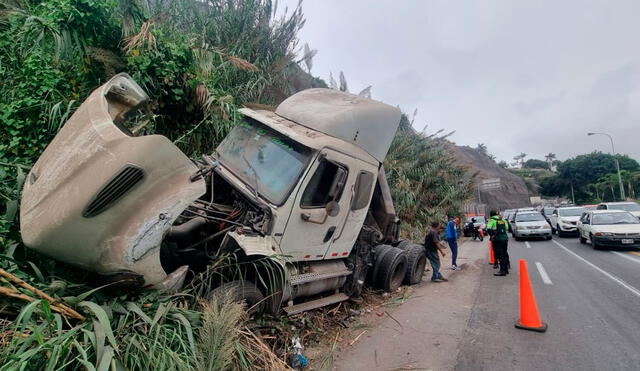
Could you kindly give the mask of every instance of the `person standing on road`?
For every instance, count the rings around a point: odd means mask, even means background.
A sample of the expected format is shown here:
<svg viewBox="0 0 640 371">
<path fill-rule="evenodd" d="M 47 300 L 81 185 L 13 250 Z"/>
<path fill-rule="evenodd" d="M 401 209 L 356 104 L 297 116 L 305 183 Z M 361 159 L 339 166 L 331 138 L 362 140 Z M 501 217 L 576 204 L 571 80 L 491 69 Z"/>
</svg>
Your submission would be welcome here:
<svg viewBox="0 0 640 371">
<path fill-rule="evenodd" d="M 495 256 L 499 263 L 500 267 L 500 271 L 494 274 L 494 276 L 506 276 L 509 272 L 510 265 L 508 251 L 508 239 L 509 241 L 508 233 L 509 225 L 507 221 L 500 216 L 498 212 L 492 210 L 490 213 L 490 219 L 487 225 L 487 230 L 490 236 L 490 240 L 493 244 Z"/>
<path fill-rule="evenodd" d="M 453 216 L 448 216 L 448 221 L 446 229 L 446 239 L 452 253 L 452 265 L 451 269 L 454 270 L 458 269 L 457 263 L 457 259 L 458 247 L 457 242 L 458 238 L 457 225 Z"/>
<path fill-rule="evenodd" d="M 440 243 L 440 238 L 439 234 L 441 230 L 440 223 L 438 222 L 434 222 L 430 224 L 432 228 L 426 236 L 424 245 L 425 247 L 426 256 L 429 260 L 432 267 L 433 274 L 431 280 L 434 282 L 444 282 L 449 280 L 445 279 L 440 272 L 440 260 L 438 254 L 439 251 L 443 258 L 447 255 Z"/>
</svg>

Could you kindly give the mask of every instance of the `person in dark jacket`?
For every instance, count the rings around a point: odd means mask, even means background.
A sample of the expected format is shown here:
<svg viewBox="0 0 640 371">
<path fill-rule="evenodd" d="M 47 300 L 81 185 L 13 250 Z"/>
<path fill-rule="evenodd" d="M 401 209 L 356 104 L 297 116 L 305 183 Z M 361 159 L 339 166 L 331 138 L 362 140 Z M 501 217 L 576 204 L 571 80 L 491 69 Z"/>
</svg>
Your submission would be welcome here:
<svg viewBox="0 0 640 371">
<path fill-rule="evenodd" d="M 444 250 L 440 243 L 440 239 L 439 235 L 441 226 L 439 222 L 434 222 L 430 224 L 432 228 L 426 236 L 424 245 L 425 247 L 426 256 L 430 262 L 433 272 L 431 280 L 434 282 L 443 282 L 447 281 L 440 272 L 440 260 L 438 254 L 439 251 L 443 258 L 447 255 Z"/>
<path fill-rule="evenodd" d="M 498 261 L 500 266 L 500 271 L 494 274 L 496 276 L 506 276 L 509 272 L 510 265 L 508 251 L 508 245 L 509 235 L 508 237 L 509 224 L 507 220 L 502 218 L 497 211 L 490 211 L 490 219 L 487 224 L 487 230 L 490 236 L 490 240 L 492 241 L 495 255 L 495 257 Z"/>
</svg>

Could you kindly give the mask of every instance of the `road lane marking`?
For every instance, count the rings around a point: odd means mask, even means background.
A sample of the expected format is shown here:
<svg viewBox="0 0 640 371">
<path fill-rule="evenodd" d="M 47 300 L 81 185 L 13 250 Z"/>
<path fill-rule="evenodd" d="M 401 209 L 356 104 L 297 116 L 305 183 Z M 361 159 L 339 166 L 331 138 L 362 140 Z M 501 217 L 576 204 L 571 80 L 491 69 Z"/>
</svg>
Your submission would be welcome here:
<svg viewBox="0 0 640 371">
<path fill-rule="evenodd" d="M 548 285 L 553 285 L 553 284 L 548 275 L 545 269 L 541 263 L 539 262 L 535 262 L 535 264 L 544 283 Z"/>
<path fill-rule="evenodd" d="M 567 252 L 585 263 L 620 285 L 628 290 L 640 298 L 640 291 L 634 287 L 630 285 L 621 279 L 609 273 L 592 263 L 577 254 L 558 242 L 554 239 L 552 241 Z"/>
<path fill-rule="evenodd" d="M 531 248 L 530 242 L 529 241 L 525 241 L 525 244 L 527 248 Z"/>
<path fill-rule="evenodd" d="M 624 258 L 634 262 L 640 264 L 640 259 L 634 257 L 628 254 L 623 253 L 615 251 L 609 251 L 612 253 L 620 256 Z"/>
</svg>

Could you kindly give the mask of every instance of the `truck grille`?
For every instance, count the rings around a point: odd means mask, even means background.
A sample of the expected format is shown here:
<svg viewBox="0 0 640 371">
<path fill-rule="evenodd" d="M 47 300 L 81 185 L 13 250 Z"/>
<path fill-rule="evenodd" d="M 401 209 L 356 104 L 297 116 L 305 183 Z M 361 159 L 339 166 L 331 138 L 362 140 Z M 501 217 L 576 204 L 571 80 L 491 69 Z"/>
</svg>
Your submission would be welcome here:
<svg viewBox="0 0 640 371">
<path fill-rule="evenodd" d="M 83 213 L 83 216 L 89 218 L 97 215 L 105 211 L 132 189 L 145 178 L 143 170 L 136 166 L 132 165 L 126 165 L 115 177 L 105 184 L 88 205 Z"/>
</svg>

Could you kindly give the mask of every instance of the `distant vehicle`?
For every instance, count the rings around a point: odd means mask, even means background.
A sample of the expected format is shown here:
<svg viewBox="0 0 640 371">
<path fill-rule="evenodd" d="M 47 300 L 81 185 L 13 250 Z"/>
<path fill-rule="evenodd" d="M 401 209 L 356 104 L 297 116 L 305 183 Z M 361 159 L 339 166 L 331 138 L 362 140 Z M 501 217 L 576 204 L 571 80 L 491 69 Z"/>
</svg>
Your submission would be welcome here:
<svg viewBox="0 0 640 371">
<path fill-rule="evenodd" d="M 585 212 L 580 219 L 577 226 L 579 235 L 580 242 L 584 244 L 589 241 L 594 249 L 598 249 L 602 247 L 627 247 L 640 248 L 640 221 L 628 211 L 618 210 L 594 210 Z"/>
<path fill-rule="evenodd" d="M 517 209 L 506 209 L 508 210 L 504 210 L 501 214 L 502 218 L 506 220 L 511 221 L 511 216 L 515 214 L 516 210 Z M 509 232 L 511 232 L 511 226 L 509 223 Z"/>
<path fill-rule="evenodd" d="M 560 207 L 559 208 L 555 208 L 550 217 L 550 223 L 552 228 L 552 232 L 558 234 L 558 236 L 564 236 L 570 234 L 577 234 L 577 223 L 581 216 L 586 210 L 584 207 Z"/>
<path fill-rule="evenodd" d="M 468 223 L 472 220 L 470 219 L 475 219 L 474 226 L 476 227 L 480 227 L 481 229 L 485 229 L 486 227 L 486 223 L 487 221 L 485 216 L 483 215 L 479 215 L 467 218 L 466 224 L 467 223 Z"/>
<path fill-rule="evenodd" d="M 525 212 L 520 212 L 516 213 L 512 227 L 512 234 L 517 241 L 527 237 L 545 238 L 549 241 L 552 237 L 552 230 L 550 225 L 541 213 L 537 211 L 533 212 L 527 211 Z"/>
<path fill-rule="evenodd" d="M 473 230 L 466 228 L 473 219 L 474 221 L 474 228 L 479 229 L 486 230 L 486 226 L 487 220 L 485 216 L 483 215 L 476 215 L 474 216 L 470 216 L 467 218 L 465 223 L 463 227 L 463 235 L 466 237 L 472 237 L 473 233 Z"/>
<path fill-rule="evenodd" d="M 501 212 L 501 215 L 503 218 L 508 220 L 511 214 L 512 214 L 517 210 L 515 209 L 508 209 Z"/>
<path fill-rule="evenodd" d="M 635 202 L 606 202 L 604 203 L 600 203 L 597 207 L 598 210 L 620 210 L 627 211 L 640 219 L 640 205 Z"/>
<path fill-rule="evenodd" d="M 485 216 L 480 216 L 478 217 L 472 217 L 468 218 L 466 223 L 464 224 L 463 231 L 463 235 L 466 237 L 471 237 L 475 240 L 477 239 L 483 242 L 483 238 L 484 233 L 479 230 L 486 228 L 486 224 L 478 222 L 478 218 L 482 218 L 483 221 Z"/>
<path fill-rule="evenodd" d="M 550 217 L 553 212 L 553 210 L 556 208 L 552 206 L 546 206 L 542 208 L 541 212 L 547 221 L 548 222 L 550 223 Z"/>
</svg>

